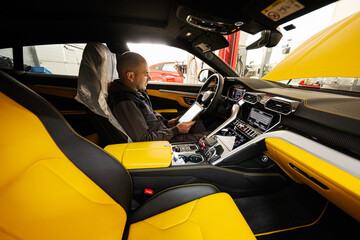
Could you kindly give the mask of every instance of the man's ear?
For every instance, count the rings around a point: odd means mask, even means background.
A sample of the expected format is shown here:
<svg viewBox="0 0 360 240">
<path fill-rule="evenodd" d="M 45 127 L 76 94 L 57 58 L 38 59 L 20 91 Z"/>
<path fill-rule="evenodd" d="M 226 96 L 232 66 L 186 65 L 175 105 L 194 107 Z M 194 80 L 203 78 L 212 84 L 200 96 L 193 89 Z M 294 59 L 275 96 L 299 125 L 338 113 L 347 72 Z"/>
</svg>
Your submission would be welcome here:
<svg viewBox="0 0 360 240">
<path fill-rule="evenodd" d="M 135 78 L 135 73 L 133 72 L 127 72 L 126 75 L 127 75 L 127 79 L 131 82 L 133 83 Z"/>
</svg>

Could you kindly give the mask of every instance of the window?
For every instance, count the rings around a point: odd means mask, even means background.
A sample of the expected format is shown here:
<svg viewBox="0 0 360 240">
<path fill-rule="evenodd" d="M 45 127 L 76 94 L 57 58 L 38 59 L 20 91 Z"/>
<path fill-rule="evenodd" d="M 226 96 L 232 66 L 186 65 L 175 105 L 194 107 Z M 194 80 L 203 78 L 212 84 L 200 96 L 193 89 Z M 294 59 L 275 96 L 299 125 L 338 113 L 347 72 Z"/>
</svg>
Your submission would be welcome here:
<svg viewBox="0 0 360 240">
<path fill-rule="evenodd" d="M 3 48 L 5 49 L 0 49 L 0 68 L 6 68 L 10 69 L 13 68 L 13 53 L 12 48 Z"/>
<path fill-rule="evenodd" d="M 28 46 L 23 48 L 24 58 L 24 64 L 28 66 L 30 72 L 35 72 L 51 74 L 71 75 L 76 76 L 78 75 L 80 65 L 82 57 L 83 50 L 86 44 L 53 44 L 55 45 L 50 45 Z"/>
<path fill-rule="evenodd" d="M 166 63 L 165 65 L 164 63 L 162 70 L 164 71 L 175 72 L 175 73 L 177 72 L 175 68 L 175 63 Z"/>
<path fill-rule="evenodd" d="M 128 43 L 129 50 L 140 54 L 147 60 L 150 70 L 150 74 L 152 81 L 157 82 L 175 83 L 198 84 L 197 77 L 201 69 L 210 67 L 200 60 L 193 55 L 181 49 L 176 48 L 165 45 L 157 44 L 140 44 Z"/>
<path fill-rule="evenodd" d="M 152 81 L 158 82 L 175 83 L 198 84 L 197 77 L 198 74 L 202 68 L 209 68 L 206 64 L 191 54 L 183 50 L 165 45 L 153 44 L 135 44 L 129 43 L 128 46 L 131 51 L 139 53 L 147 60 L 149 67 Z M 76 76 L 78 75 L 83 52 L 86 44 L 54 44 L 50 45 L 45 45 L 27 46 L 23 48 L 25 68 L 31 72 L 51 74 L 68 75 Z"/>
<path fill-rule="evenodd" d="M 153 69 L 158 70 L 162 70 L 163 64 L 158 64 L 160 65 L 155 65 L 153 68 Z"/>
</svg>

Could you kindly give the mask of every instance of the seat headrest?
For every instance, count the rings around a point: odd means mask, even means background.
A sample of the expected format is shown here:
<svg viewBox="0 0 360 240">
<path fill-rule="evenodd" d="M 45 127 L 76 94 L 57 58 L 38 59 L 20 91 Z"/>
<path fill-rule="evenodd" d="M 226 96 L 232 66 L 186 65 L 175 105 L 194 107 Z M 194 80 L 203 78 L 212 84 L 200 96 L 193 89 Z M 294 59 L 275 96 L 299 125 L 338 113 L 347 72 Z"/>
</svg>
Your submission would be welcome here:
<svg viewBox="0 0 360 240">
<path fill-rule="evenodd" d="M 106 118 L 119 130 L 127 136 L 129 142 L 132 142 L 130 138 L 122 127 L 113 115 L 106 101 L 108 94 L 108 86 L 113 80 L 118 78 L 118 74 L 116 68 L 116 57 L 104 44 L 96 42 L 91 42 L 86 45 L 84 50 L 80 66 L 78 80 L 77 94 L 75 98 L 77 101 L 83 104 L 90 110 L 96 114 Z"/>
</svg>

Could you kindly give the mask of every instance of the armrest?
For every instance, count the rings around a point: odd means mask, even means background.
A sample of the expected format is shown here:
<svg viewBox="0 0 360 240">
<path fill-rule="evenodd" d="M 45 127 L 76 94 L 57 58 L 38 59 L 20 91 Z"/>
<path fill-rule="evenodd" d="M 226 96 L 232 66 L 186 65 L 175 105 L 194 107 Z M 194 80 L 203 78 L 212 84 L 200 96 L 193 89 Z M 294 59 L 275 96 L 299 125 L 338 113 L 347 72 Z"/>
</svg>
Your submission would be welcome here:
<svg viewBox="0 0 360 240">
<path fill-rule="evenodd" d="M 153 141 L 149 142 L 141 142 L 118 144 L 108 145 L 103 149 L 112 155 L 128 169 L 151 168 L 162 168 L 170 166 L 172 157 L 171 146 L 168 141 Z"/>
</svg>

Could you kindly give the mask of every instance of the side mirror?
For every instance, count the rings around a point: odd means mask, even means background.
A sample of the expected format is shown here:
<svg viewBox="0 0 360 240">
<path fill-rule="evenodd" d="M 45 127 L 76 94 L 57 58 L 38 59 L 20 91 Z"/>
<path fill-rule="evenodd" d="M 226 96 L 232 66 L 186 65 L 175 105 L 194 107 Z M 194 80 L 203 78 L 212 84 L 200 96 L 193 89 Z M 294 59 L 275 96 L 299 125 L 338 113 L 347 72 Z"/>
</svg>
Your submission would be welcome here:
<svg viewBox="0 0 360 240">
<path fill-rule="evenodd" d="M 215 71 L 211 69 L 202 69 L 199 73 L 197 79 L 198 81 L 203 83 L 204 82 L 212 75 L 216 72 Z"/>
<path fill-rule="evenodd" d="M 273 30 L 265 30 L 261 32 L 261 37 L 256 41 L 246 47 L 246 50 L 248 50 L 260 48 L 265 46 L 266 47 L 273 47 L 277 45 L 281 39 L 282 38 L 282 34 L 277 30 L 275 29 Z"/>
</svg>

